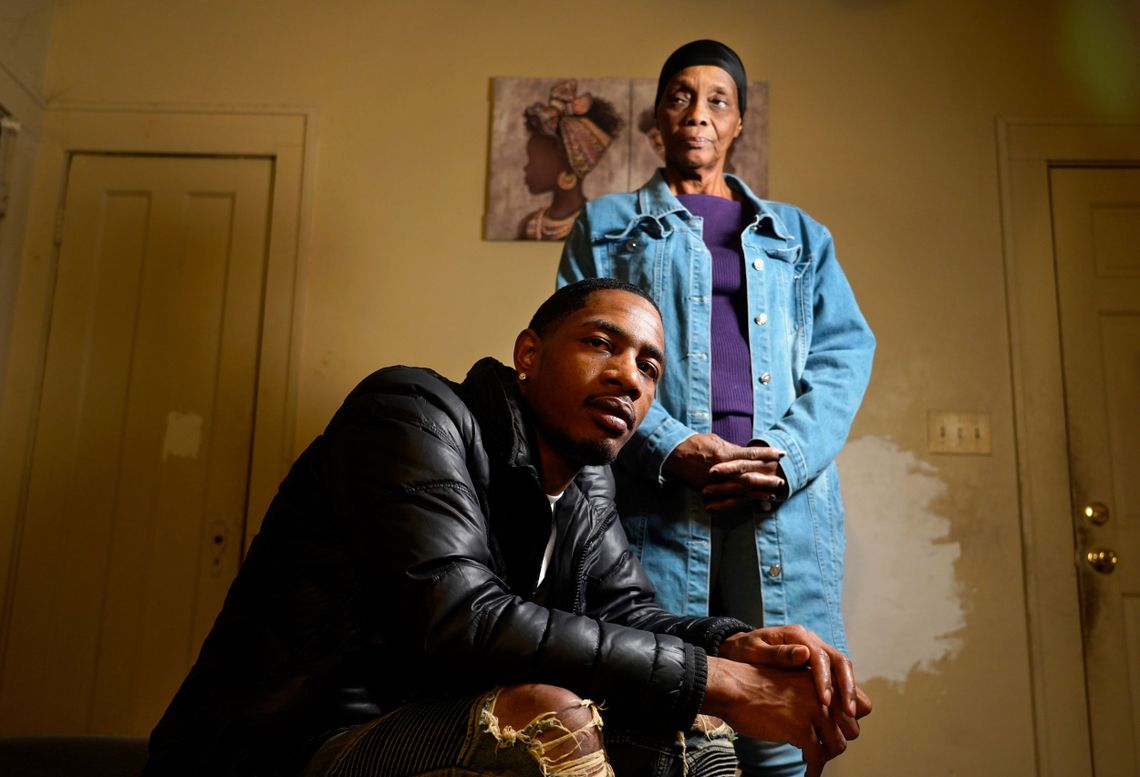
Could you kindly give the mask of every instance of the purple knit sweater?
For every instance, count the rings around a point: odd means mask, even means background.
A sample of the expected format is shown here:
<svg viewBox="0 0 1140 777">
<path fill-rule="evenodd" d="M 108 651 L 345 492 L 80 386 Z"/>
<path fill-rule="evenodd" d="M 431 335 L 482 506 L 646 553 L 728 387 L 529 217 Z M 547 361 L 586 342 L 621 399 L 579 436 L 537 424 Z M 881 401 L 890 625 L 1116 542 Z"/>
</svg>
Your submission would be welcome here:
<svg viewBox="0 0 1140 777">
<path fill-rule="evenodd" d="M 749 345 L 747 331 L 747 296 L 744 281 L 744 259 L 740 236 L 746 224 L 753 216 L 751 209 L 742 203 L 718 197 L 699 194 L 678 195 L 679 202 L 692 213 L 703 218 L 703 239 L 712 256 L 711 370 L 712 430 L 719 436 L 737 445 L 747 445 L 752 436 L 752 420 L 753 408 Z"/>
</svg>

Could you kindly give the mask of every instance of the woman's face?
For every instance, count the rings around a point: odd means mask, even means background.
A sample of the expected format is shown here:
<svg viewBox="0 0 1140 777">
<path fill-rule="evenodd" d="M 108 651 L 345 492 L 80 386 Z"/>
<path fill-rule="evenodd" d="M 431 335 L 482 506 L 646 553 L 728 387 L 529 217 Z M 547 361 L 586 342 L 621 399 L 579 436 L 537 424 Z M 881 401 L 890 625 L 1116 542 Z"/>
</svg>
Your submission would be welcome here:
<svg viewBox="0 0 1140 777">
<path fill-rule="evenodd" d="M 684 69 L 675 74 L 666 85 L 657 109 L 657 124 L 664 145 L 666 166 L 679 172 L 704 172 L 721 174 L 731 145 L 743 128 L 735 80 L 724 70 L 715 66 L 701 65 Z"/>
<path fill-rule="evenodd" d="M 558 141 L 554 137 L 531 132 L 527 144 L 527 162 L 524 168 L 525 182 L 529 192 L 533 195 L 551 191 L 557 187 L 558 174 L 569 167 L 563 155 Z"/>
</svg>

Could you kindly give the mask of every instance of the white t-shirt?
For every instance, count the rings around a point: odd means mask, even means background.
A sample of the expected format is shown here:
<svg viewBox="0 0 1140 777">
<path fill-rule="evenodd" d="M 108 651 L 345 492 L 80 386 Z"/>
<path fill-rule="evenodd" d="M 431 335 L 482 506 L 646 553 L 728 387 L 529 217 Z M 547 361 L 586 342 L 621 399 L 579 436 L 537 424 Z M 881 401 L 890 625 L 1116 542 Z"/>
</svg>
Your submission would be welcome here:
<svg viewBox="0 0 1140 777">
<path fill-rule="evenodd" d="M 540 569 L 537 585 L 541 586 L 546 576 L 551 559 L 552 559 L 555 545 L 557 527 L 554 521 L 552 521 L 550 535 L 548 539 Z M 564 492 L 557 495 L 547 495 L 550 504 L 552 515 L 555 505 L 562 496 Z"/>
</svg>

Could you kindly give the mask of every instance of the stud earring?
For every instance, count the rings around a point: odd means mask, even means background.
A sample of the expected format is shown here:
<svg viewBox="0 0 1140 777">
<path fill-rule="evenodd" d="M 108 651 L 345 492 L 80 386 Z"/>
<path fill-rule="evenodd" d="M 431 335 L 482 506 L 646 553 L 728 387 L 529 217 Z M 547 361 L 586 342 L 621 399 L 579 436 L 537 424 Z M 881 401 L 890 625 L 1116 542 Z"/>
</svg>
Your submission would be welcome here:
<svg viewBox="0 0 1140 777">
<path fill-rule="evenodd" d="M 528 382 L 529 378 L 528 374 L 524 371 L 520 371 L 517 376 L 519 382 L 524 384 Z"/>
<path fill-rule="evenodd" d="M 569 190 L 575 187 L 578 182 L 578 177 L 573 172 L 563 171 L 558 174 L 557 183 L 560 190 Z"/>
</svg>

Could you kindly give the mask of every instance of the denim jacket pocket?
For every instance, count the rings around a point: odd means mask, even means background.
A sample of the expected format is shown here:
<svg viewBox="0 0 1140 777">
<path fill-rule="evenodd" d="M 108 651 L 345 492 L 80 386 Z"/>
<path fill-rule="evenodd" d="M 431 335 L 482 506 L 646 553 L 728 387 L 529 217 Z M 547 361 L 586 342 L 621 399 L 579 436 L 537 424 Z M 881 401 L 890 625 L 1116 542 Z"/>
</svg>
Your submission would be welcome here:
<svg viewBox="0 0 1140 777">
<path fill-rule="evenodd" d="M 595 245 L 597 259 L 604 261 L 608 275 L 623 280 L 647 290 L 656 299 L 660 299 L 667 293 L 665 281 L 667 274 L 665 264 L 665 251 L 667 242 L 664 238 L 671 230 L 652 217 L 644 216 L 630 222 L 625 229 L 608 232 L 598 239 Z"/>
<path fill-rule="evenodd" d="M 800 265 L 803 254 L 803 249 L 799 244 L 786 247 L 765 246 L 762 249 L 769 258 L 786 263 L 791 266 L 796 268 Z"/>
</svg>

